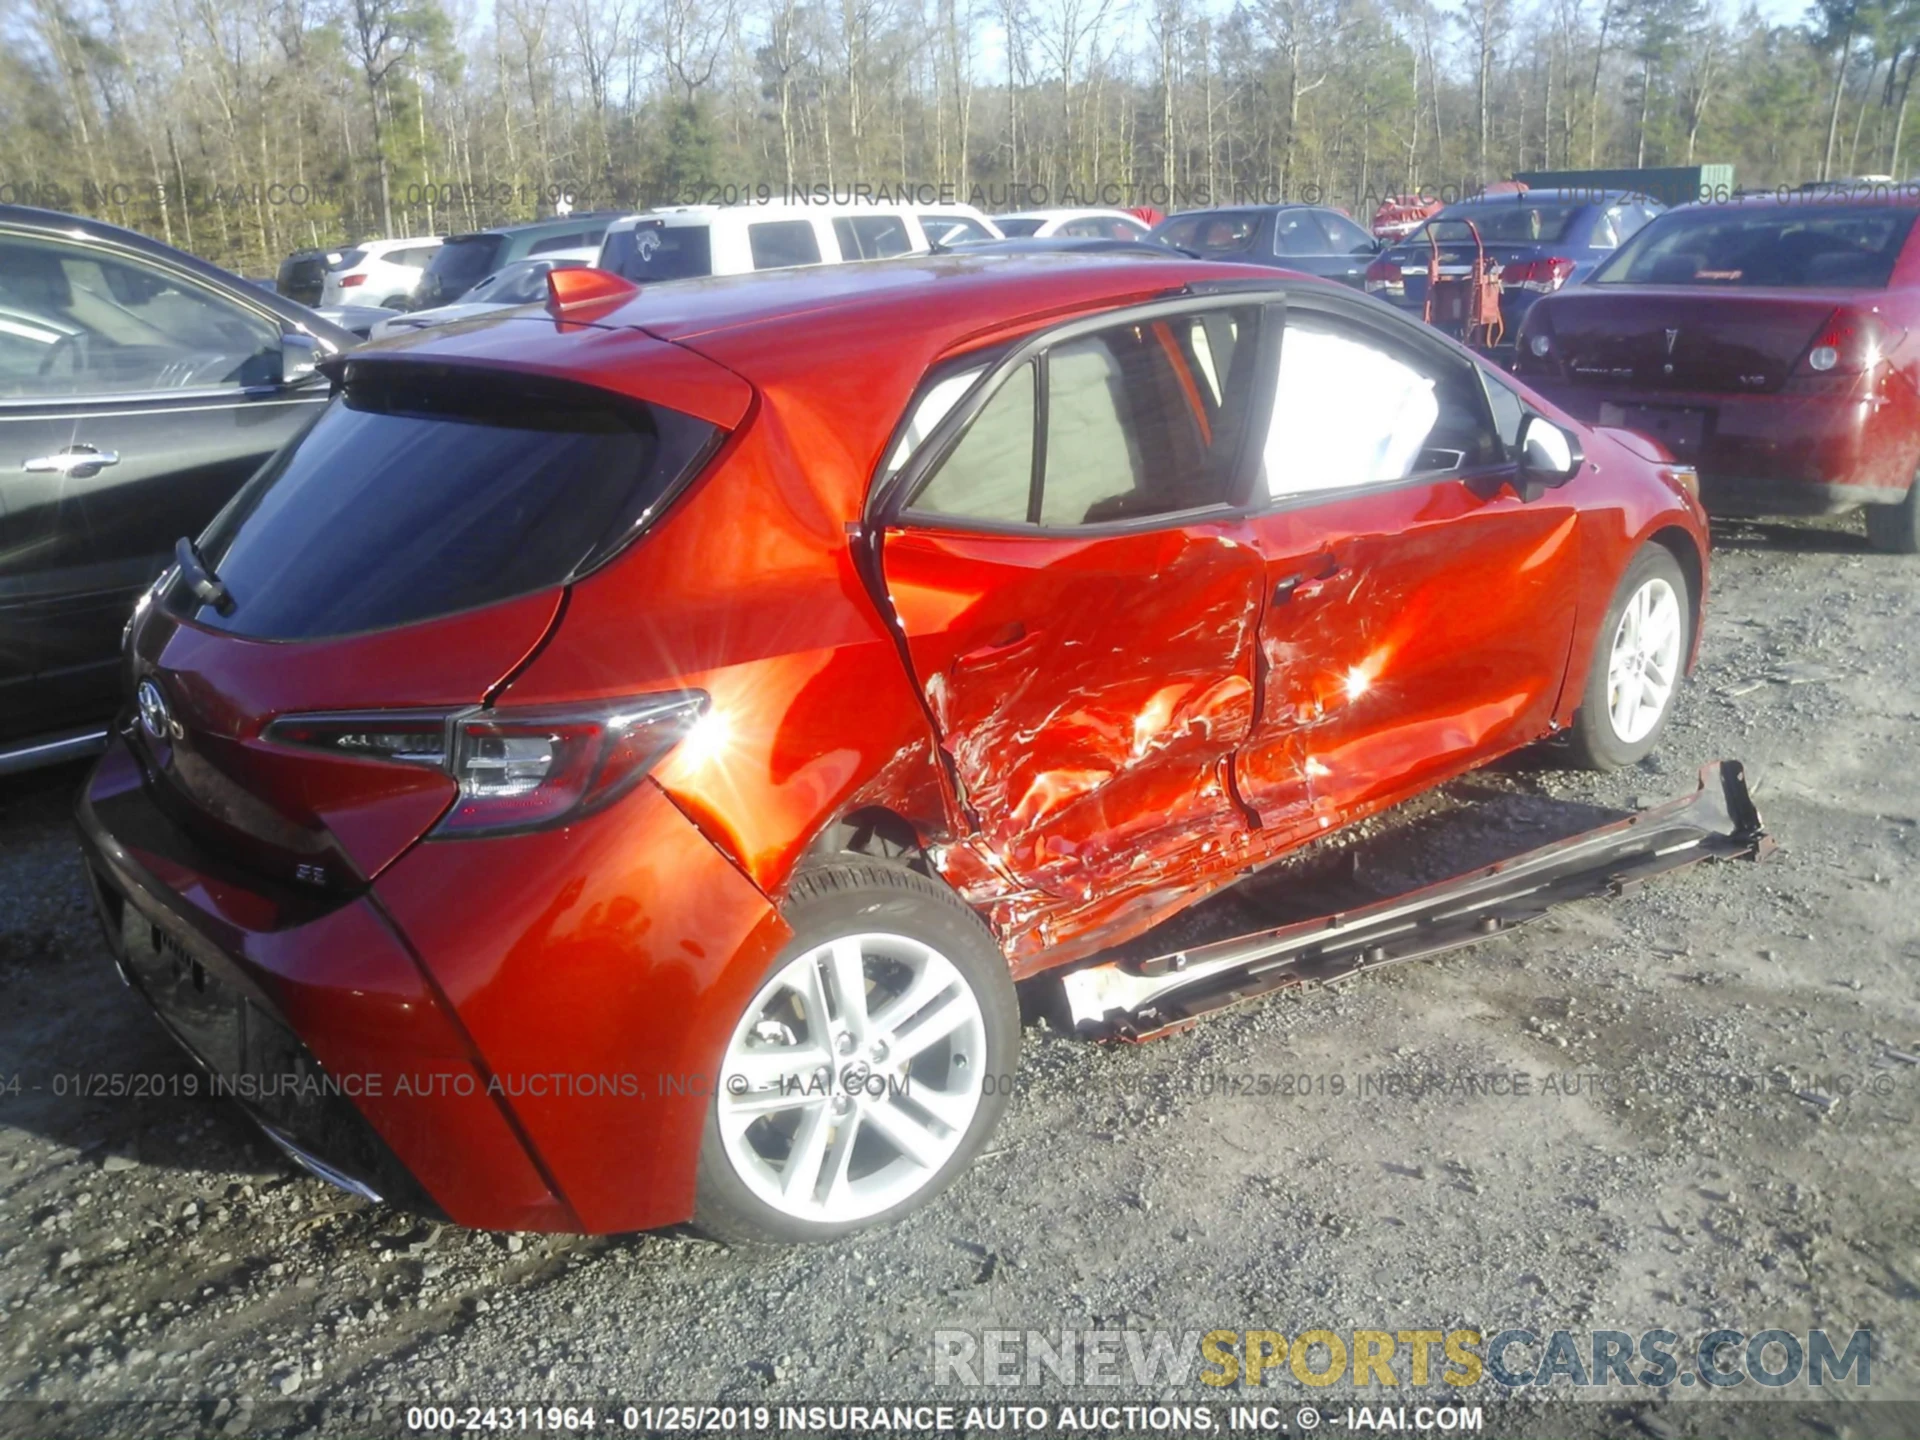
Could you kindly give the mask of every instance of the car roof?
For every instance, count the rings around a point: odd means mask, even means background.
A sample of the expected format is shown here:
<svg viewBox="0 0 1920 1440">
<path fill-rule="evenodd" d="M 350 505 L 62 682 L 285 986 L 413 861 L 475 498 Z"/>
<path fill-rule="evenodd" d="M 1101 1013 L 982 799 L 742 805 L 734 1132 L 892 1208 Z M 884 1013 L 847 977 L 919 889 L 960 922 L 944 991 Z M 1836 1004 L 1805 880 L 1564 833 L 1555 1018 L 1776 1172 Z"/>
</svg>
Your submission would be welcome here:
<svg viewBox="0 0 1920 1440">
<path fill-rule="evenodd" d="M 1116 208 L 1102 207 L 1060 207 L 1035 209 L 1009 212 L 991 217 L 996 220 L 1007 219 L 1029 219 L 1045 221 L 1088 217 L 1119 218 L 1139 223 L 1138 217 Z"/>
<path fill-rule="evenodd" d="M 549 230 L 564 230 L 576 228 L 584 222 L 605 221 L 611 222 L 619 218 L 621 211 L 592 211 L 528 222 L 520 222 L 449 235 L 444 238 L 450 242 L 471 240 L 487 237 L 504 237 Z"/>
<path fill-rule="evenodd" d="M 1338 214 L 1343 213 L 1331 206 L 1301 202 L 1270 203 L 1214 206 L 1179 211 L 1160 223 L 1203 215 L 1236 214 L 1268 214 L 1292 210 L 1307 209 Z"/>
<path fill-rule="evenodd" d="M 1625 189 L 1600 189 L 1568 187 L 1541 188 L 1465 197 L 1449 204 L 1446 209 L 1482 208 L 1502 206 L 1519 208 L 1536 201 L 1558 204 L 1569 203 L 1592 205 L 1612 204 L 1624 200 L 1650 200 L 1643 192 Z"/>
<path fill-rule="evenodd" d="M 338 249 L 358 249 L 375 253 L 389 249 L 419 246 L 436 246 L 442 244 L 446 237 L 438 235 L 407 238 L 368 239 L 354 242 Z"/>
<path fill-rule="evenodd" d="M 422 329 L 381 349 L 380 363 L 427 362 L 530 370 L 683 408 L 706 402 L 717 412 L 744 404 L 733 396 L 744 380 L 778 415 L 777 432 L 807 455 L 803 480 L 837 516 L 855 515 L 875 465 L 923 377 L 935 365 L 1052 322 L 1209 286 L 1248 296 L 1283 285 L 1337 295 L 1344 304 L 1383 306 L 1340 284 L 1242 264 L 1193 260 L 1164 251 L 1147 257 L 1077 253 L 966 254 L 957 252 L 850 264 L 817 266 L 651 284 L 624 303 L 559 320 L 532 306 L 481 321 Z"/>
<path fill-rule="evenodd" d="M 1826 208 L 1851 205 L 1868 206 L 1887 206 L 1911 210 L 1920 209 L 1920 184 L 1909 184 L 1829 191 L 1749 192 L 1735 195 L 1725 200 L 1694 202 L 1676 209 L 1689 213 L 1730 206 L 1766 209 L 1799 207 Z"/>
<path fill-rule="evenodd" d="M 191 254 L 134 231 L 94 219 L 32 207 L 0 204 L 0 225 L 39 230 L 79 239 L 90 239 L 139 253 L 192 273 L 206 283 L 240 295 L 329 344 L 342 349 L 358 345 L 358 338 L 309 308 L 276 293 L 250 283 L 231 272 Z"/>
</svg>

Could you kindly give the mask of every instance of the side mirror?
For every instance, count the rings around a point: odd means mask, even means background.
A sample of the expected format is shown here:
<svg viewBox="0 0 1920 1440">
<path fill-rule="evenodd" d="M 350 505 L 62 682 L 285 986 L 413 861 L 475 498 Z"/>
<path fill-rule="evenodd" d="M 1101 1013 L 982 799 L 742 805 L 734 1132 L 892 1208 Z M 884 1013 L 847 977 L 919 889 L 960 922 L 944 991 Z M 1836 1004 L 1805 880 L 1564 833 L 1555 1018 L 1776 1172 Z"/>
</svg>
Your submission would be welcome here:
<svg viewBox="0 0 1920 1440">
<path fill-rule="evenodd" d="M 319 343 L 312 337 L 298 332 L 288 332 L 282 336 L 280 384 L 293 385 L 301 383 L 317 373 L 320 351 Z"/>
<path fill-rule="evenodd" d="M 1519 473 L 1524 493 L 1529 496 L 1538 489 L 1562 485 L 1575 478 L 1584 463 L 1584 452 L 1576 436 L 1537 413 L 1526 416 L 1519 434 Z"/>
</svg>

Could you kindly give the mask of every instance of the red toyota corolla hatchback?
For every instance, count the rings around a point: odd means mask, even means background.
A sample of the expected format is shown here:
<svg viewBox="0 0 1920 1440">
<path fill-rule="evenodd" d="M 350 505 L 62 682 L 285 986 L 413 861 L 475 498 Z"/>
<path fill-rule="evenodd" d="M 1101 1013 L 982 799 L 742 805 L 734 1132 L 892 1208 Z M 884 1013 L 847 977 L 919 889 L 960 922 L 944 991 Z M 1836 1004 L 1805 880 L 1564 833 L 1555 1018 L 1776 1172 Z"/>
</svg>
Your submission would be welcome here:
<svg viewBox="0 0 1920 1440">
<path fill-rule="evenodd" d="M 1820 515 L 1865 508 L 1868 536 L 1877 549 L 1920 554 L 1920 549 L 1920 288 L 1920 186 L 1846 194 L 1811 192 L 1690 206 L 1655 217 L 1581 284 L 1542 298 L 1528 313 L 1517 342 L 1515 371 L 1581 419 L 1644 431 L 1698 470 L 1708 510 L 1727 515 Z"/>
<path fill-rule="evenodd" d="M 227 1092 L 297 1158 L 336 1181 L 483 1227 L 615 1232 L 689 1219 L 723 1235 L 805 1240 L 893 1218 L 933 1195 L 980 1149 L 1006 1103 L 1020 1036 L 1013 981 L 1098 954 L 1307 840 L 1556 731 L 1589 763 L 1626 763 L 1652 747 L 1695 646 L 1706 570 L 1703 518 L 1682 472 L 1636 437 L 1577 426 L 1449 341 L 1342 286 L 1161 257 L 923 258 L 674 285 L 650 293 L 583 271 L 548 305 L 355 353 L 318 421 L 261 472 L 144 600 L 128 628 L 125 718 L 78 806 L 90 870 L 120 969 Z"/>
</svg>

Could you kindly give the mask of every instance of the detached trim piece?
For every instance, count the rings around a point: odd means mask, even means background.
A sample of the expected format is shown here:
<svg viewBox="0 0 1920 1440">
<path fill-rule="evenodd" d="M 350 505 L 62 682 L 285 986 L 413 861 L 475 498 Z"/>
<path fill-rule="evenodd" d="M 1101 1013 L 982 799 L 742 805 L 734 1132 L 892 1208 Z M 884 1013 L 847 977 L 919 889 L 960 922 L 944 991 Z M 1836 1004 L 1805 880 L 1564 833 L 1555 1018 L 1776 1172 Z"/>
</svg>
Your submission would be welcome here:
<svg viewBox="0 0 1920 1440">
<path fill-rule="evenodd" d="M 1697 791 L 1611 824 L 1372 905 L 1142 960 L 1113 962 L 1072 971 L 1062 981 L 1076 1030 L 1092 1039 L 1142 1041 L 1191 1027 L 1200 1016 L 1268 993 L 1312 982 L 1329 982 L 1392 963 L 1438 954 L 1535 919 L 1559 903 L 1602 895 L 1617 895 L 1657 875 L 1706 859 L 1760 859 L 1772 848 L 1738 762 L 1724 759 L 1702 767 Z"/>
</svg>

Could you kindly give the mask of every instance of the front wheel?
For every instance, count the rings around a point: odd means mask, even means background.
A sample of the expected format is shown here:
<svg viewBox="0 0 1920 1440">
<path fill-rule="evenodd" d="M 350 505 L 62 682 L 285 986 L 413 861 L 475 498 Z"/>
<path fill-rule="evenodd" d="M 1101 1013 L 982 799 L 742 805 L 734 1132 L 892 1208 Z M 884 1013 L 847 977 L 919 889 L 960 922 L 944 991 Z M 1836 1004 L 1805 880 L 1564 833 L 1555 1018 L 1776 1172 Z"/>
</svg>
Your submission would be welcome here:
<svg viewBox="0 0 1920 1440">
<path fill-rule="evenodd" d="M 1633 558 L 1604 620 L 1571 738 L 1574 753 L 1587 768 L 1609 771 L 1638 761 L 1653 750 L 1669 718 L 1689 649 L 1689 612 L 1687 583 L 1672 552 L 1651 542 Z"/>
<path fill-rule="evenodd" d="M 1005 958 L 982 922 L 947 888 L 917 872 L 890 865 L 857 863 L 804 874 L 794 882 L 784 911 L 794 933 L 740 1016 L 728 1044 L 701 1148 L 696 1225 L 721 1239 L 782 1243 L 825 1239 L 891 1221 L 929 1201 L 958 1175 L 981 1149 L 1008 1102 L 1020 1038 L 1018 1006 Z"/>
</svg>

